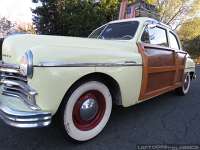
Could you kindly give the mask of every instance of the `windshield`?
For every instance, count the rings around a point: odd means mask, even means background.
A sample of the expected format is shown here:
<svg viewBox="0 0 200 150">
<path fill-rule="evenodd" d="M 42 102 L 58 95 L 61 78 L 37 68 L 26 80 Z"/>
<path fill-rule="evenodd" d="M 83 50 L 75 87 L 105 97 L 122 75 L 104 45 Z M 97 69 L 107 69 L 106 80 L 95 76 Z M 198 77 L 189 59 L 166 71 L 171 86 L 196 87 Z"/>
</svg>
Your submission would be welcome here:
<svg viewBox="0 0 200 150">
<path fill-rule="evenodd" d="M 129 40 L 133 38 L 137 30 L 139 23 L 136 21 L 131 21 L 127 22 L 124 22 L 108 24 L 107 26 L 103 26 L 103 27 L 96 30 L 88 37 L 90 38 L 95 38 L 109 40 Z"/>
</svg>

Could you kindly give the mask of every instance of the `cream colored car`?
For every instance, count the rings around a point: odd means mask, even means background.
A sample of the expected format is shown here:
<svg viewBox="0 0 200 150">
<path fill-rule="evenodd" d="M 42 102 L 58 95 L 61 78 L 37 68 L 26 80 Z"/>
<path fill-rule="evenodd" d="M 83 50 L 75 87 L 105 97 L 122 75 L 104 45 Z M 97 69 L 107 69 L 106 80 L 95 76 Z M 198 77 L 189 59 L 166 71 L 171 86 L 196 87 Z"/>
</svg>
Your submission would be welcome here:
<svg viewBox="0 0 200 150">
<path fill-rule="evenodd" d="M 4 122 L 12 126 L 24 128 L 43 127 L 50 124 L 53 116 L 58 117 L 66 135 L 77 141 L 85 141 L 93 138 L 100 133 L 107 123 L 110 116 L 113 104 L 120 105 L 127 107 L 141 102 L 169 91 L 176 90 L 178 94 L 183 95 L 188 93 L 190 86 L 190 80 L 195 78 L 195 64 L 188 54 L 182 50 L 180 42 L 175 32 L 165 25 L 153 19 L 147 18 L 136 18 L 132 19 L 113 21 L 106 24 L 97 29 L 87 38 L 81 38 L 57 36 L 37 35 L 17 35 L 6 38 L 3 44 L 2 57 L 2 61 L 0 66 L 1 78 L 0 115 Z"/>
</svg>

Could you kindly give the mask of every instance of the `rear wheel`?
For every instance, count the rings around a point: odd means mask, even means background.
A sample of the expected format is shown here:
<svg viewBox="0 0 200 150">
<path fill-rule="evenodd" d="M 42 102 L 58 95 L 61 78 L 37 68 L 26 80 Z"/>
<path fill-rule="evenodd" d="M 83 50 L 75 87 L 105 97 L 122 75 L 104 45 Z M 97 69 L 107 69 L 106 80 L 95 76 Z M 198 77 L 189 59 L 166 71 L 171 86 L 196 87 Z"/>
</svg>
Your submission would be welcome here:
<svg viewBox="0 0 200 150">
<path fill-rule="evenodd" d="M 184 96 L 185 95 L 189 92 L 191 80 L 190 74 L 188 73 L 187 73 L 184 78 L 184 81 L 182 87 L 177 88 L 176 90 L 177 94 Z"/>
<path fill-rule="evenodd" d="M 98 81 L 90 81 L 76 87 L 71 93 L 68 97 L 68 101 L 66 98 L 66 101 L 62 114 L 63 117 L 62 120 L 63 127 L 66 132 L 68 136 L 75 140 L 80 141 L 84 141 L 89 140 L 93 138 L 99 134 L 103 129 L 108 121 L 111 113 L 112 107 L 112 100 L 110 92 L 106 85 Z"/>
</svg>

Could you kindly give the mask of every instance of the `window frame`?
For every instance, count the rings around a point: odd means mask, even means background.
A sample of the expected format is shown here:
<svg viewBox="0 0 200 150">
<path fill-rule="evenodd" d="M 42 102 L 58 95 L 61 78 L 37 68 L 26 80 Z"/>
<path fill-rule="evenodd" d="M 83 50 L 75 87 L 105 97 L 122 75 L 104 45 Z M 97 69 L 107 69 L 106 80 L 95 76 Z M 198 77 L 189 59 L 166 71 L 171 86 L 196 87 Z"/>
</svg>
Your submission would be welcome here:
<svg viewBox="0 0 200 150">
<path fill-rule="evenodd" d="M 94 32 L 95 32 L 99 29 L 103 27 L 105 28 L 101 31 L 101 32 L 97 38 L 93 38 L 96 39 L 102 39 L 99 37 L 101 37 L 103 33 L 107 28 L 110 24 L 114 24 L 126 22 L 131 22 L 135 21 L 133 22 L 137 22 L 138 24 L 136 31 L 134 35 L 131 39 L 126 40 L 124 41 L 129 41 L 134 39 L 135 38 L 137 33 L 140 26 L 140 22 L 136 20 L 131 21 L 125 21 L 113 22 L 105 24 L 99 27 L 92 31 L 88 37 L 88 38 L 92 38 L 90 36 L 94 34 Z M 125 39 L 120 39 L 123 40 Z"/>
<path fill-rule="evenodd" d="M 146 44 L 151 44 L 149 45 L 157 46 L 165 48 L 170 48 L 169 41 L 168 33 L 168 29 L 167 29 L 164 27 L 156 23 L 157 24 L 154 23 L 150 23 L 148 24 L 147 23 L 143 29 L 142 33 L 140 37 L 140 41 Z M 142 41 L 142 36 L 145 31 L 146 28 L 149 29 L 148 26 L 149 25 L 152 25 L 150 24 L 154 25 L 155 24 L 155 27 L 158 28 L 163 29 L 165 31 L 167 43 L 167 46 L 161 45 L 156 44 L 146 43 Z"/>
<path fill-rule="evenodd" d="M 179 48 L 175 50 L 181 50 L 182 49 L 180 43 L 180 41 L 178 37 L 175 33 L 170 30 L 169 31 L 168 35 L 169 41 L 169 47 L 172 49 L 176 49 L 172 47 L 171 47 L 170 34 L 171 33 L 175 38 L 178 44 L 178 46 Z"/>
<path fill-rule="evenodd" d="M 88 38 L 95 39 L 99 39 L 99 37 L 108 25 L 109 24 L 105 24 L 101 26 L 92 31 L 88 37 Z M 102 30 L 98 36 L 96 37 L 98 38 L 93 38 L 89 37 L 92 36 L 95 32 L 101 28 L 104 27 L 104 29 L 102 29 Z"/>
<path fill-rule="evenodd" d="M 122 23 L 133 22 L 137 22 L 138 24 L 137 28 L 132 38 L 127 40 L 121 39 L 119 40 L 124 41 L 129 41 L 134 39 L 138 31 L 140 24 L 140 22 L 136 20 L 132 20 L 134 21 L 124 21 L 114 22 L 108 23 L 106 27 L 105 26 L 104 30 L 102 30 L 101 34 L 97 37 L 99 38 L 97 39 L 102 39 L 100 38 L 99 37 L 103 36 L 102 35 L 109 25 L 114 24 Z M 117 39 L 113 39 L 111 40 L 115 40 Z"/>
</svg>

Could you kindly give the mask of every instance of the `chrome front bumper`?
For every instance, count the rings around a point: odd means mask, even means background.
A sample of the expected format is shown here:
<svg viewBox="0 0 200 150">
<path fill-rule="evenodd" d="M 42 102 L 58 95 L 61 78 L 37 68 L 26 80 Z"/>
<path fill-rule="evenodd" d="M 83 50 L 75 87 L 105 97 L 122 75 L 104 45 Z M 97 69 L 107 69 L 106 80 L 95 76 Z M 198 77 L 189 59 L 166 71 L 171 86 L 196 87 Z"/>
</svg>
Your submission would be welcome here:
<svg viewBox="0 0 200 150">
<path fill-rule="evenodd" d="M 0 62 L 0 94 L 0 118 L 7 124 L 15 127 L 26 128 L 43 127 L 48 125 L 51 123 L 51 119 L 52 117 L 50 112 L 47 112 L 43 111 L 37 106 L 35 98 L 37 94 L 37 92 L 28 85 L 28 83 L 27 78 L 21 75 L 19 71 L 19 69 L 17 65 L 7 64 Z"/>
</svg>

